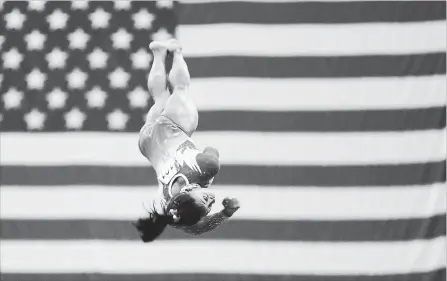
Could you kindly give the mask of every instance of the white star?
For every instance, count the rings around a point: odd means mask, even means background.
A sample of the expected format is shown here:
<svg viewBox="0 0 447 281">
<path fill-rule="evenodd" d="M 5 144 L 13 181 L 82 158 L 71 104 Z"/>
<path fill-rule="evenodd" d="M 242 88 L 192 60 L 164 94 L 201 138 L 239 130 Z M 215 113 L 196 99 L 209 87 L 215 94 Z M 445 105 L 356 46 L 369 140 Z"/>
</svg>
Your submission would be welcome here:
<svg viewBox="0 0 447 281">
<path fill-rule="evenodd" d="M 143 108 L 147 107 L 147 105 L 149 97 L 149 93 L 139 86 L 140 87 L 136 87 L 132 92 L 128 93 L 127 97 L 128 97 L 130 104 L 131 107 L 134 108 Z"/>
<path fill-rule="evenodd" d="M 140 9 L 138 13 L 133 14 L 132 18 L 133 18 L 135 28 L 140 29 L 147 29 L 151 28 L 153 22 L 155 18 L 153 14 L 149 13 L 146 9 Z"/>
<path fill-rule="evenodd" d="M 7 52 L 3 53 L 2 57 L 3 61 L 3 64 L 4 68 L 17 69 L 22 61 L 23 60 L 23 56 L 22 54 L 18 52 L 16 48 L 12 48 Z"/>
<path fill-rule="evenodd" d="M 86 96 L 88 106 L 91 108 L 100 108 L 104 107 L 106 98 L 107 98 L 107 95 L 100 87 L 96 86 L 95 87 L 90 90 L 90 91 L 86 93 L 85 98 Z"/>
<path fill-rule="evenodd" d="M 137 69 L 149 69 L 149 66 L 153 56 L 144 49 L 142 48 L 137 51 L 137 52 L 132 54 L 131 57 L 132 63 L 134 68 Z"/>
<path fill-rule="evenodd" d="M 32 1 L 28 1 L 28 9 L 37 11 L 41 11 L 45 9 L 44 8 L 46 3 L 46 1 L 34 0 L 30 0 Z"/>
<path fill-rule="evenodd" d="M 108 128 L 112 130 L 121 130 L 125 129 L 126 125 L 127 122 L 129 118 L 127 114 L 123 113 L 120 109 L 115 109 L 115 110 L 107 115 Z"/>
<path fill-rule="evenodd" d="M 114 6 L 115 10 L 128 10 L 130 8 L 131 4 L 131 2 L 126 0 L 117 0 L 119 1 L 114 1 Z"/>
<path fill-rule="evenodd" d="M 87 42 L 90 38 L 91 37 L 80 28 L 78 28 L 72 33 L 68 35 L 69 42 L 71 50 L 72 49 L 85 49 L 86 47 Z"/>
<path fill-rule="evenodd" d="M 17 30 L 22 28 L 25 20 L 26 19 L 24 14 L 23 14 L 16 8 L 15 7 L 12 11 L 5 15 L 4 14 L 4 18 L 6 22 L 6 28 L 9 29 L 15 29 Z"/>
<path fill-rule="evenodd" d="M 41 90 L 43 87 L 46 80 L 46 74 L 42 73 L 39 69 L 35 68 L 27 75 L 26 81 L 27 79 L 27 84 L 29 89 L 36 89 Z"/>
<path fill-rule="evenodd" d="M 152 34 L 152 40 L 155 41 L 163 41 L 172 38 L 172 35 L 170 33 L 169 34 L 165 28 L 159 28 L 158 31 Z"/>
<path fill-rule="evenodd" d="M 87 78 L 87 74 L 83 72 L 78 68 L 75 68 L 71 73 L 67 74 L 67 78 L 68 84 L 71 89 L 81 89 L 85 87 L 85 83 Z"/>
<path fill-rule="evenodd" d="M 90 68 L 94 69 L 99 68 L 105 68 L 107 64 L 108 56 L 108 54 L 104 52 L 99 48 L 95 48 L 93 52 L 88 55 L 88 59 L 90 64 Z"/>
<path fill-rule="evenodd" d="M 24 115 L 24 119 L 27 125 L 27 128 L 30 130 L 42 129 L 46 118 L 45 114 L 41 112 L 37 109 L 32 109 L 30 112 Z"/>
<path fill-rule="evenodd" d="M 48 104 L 48 108 L 53 110 L 56 109 L 60 109 L 64 107 L 67 99 L 68 98 L 68 94 L 60 89 L 61 88 L 56 88 L 51 91 L 51 92 L 47 94 L 46 99 Z"/>
<path fill-rule="evenodd" d="M 112 88 L 122 88 L 120 89 L 127 87 L 127 85 L 129 78 L 129 74 L 126 72 L 121 68 L 117 68 L 111 73 L 109 75 L 110 84 Z"/>
<path fill-rule="evenodd" d="M 127 49 L 130 47 L 130 43 L 133 39 L 133 36 L 124 29 L 122 28 L 121 27 L 118 31 L 113 34 L 112 35 L 113 47 L 116 49 Z"/>
<path fill-rule="evenodd" d="M 86 118 L 86 114 L 78 109 L 79 108 L 72 108 L 70 111 L 64 114 L 64 117 L 67 129 L 81 129 Z"/>
<path fill-rule="evenodd" d="M 33 31 L 25 36 L 25 39 L 27 43 L 27 46 L 28 50 L 40 50 L 43 48 L 45 40 L 46 40 L 46 36 L 36 29 L 33 30 Z"/>
<path fill-rule="evenodd" d="M 171 0 L 158 0 L 156 4 L 157 7 L 160 8 L 164 8 L 169 9 L 173 8 L 173 1 Z"/>
<path fill-rule="evenodd" d="M 83 10 L 87 9 L 88 7 L 88 3 L 89 5 L 88 1 L 80 0 L 75 0 L 70 3 L 73 5 L 71 5 L 74 10 L 78 9 Z"/>
<path fill-rule="evenodd" d="M 61 49 L 57 47 L 58 48 L 54 48 L 51 52 L 46 55 L 46 59 L 48 62 L 48 64 L 50 69 L 54 69 L 58 68 L 60 69 L 65 67 L 66 60 L 68 56 L 66 52 L 61 51 Z"/>
<path fill-rule="evenodd" d="M 5 108 L 6 109 L 19 108 L 22 100 L 23 98 L 23 92 L 18 91 L 16 88 L 10 88 L 3 96 L 3 100 Z"/>
<path fill-rule="evenodd" d="M 61 9 L 56 9 L 51 15 L 47 16 L 47 20 L 49 24 L 51 30 L 54 30 L 61 29 L 65 28 L 67 23 L 68 17 L 68 15 L 60 10 Z"/>
<path fill-rule="evenodd" d="M 90 14 L 89 17 L 89 18 L 92 23 L 92 27 L 95 29 L 108 27 L 109 22 L 110 18 L 111 17 L 109 13 L 107 13 L 104 9 L 100 8 L 98 9 L 96 9 L 95 12 Z"/>
</svg>

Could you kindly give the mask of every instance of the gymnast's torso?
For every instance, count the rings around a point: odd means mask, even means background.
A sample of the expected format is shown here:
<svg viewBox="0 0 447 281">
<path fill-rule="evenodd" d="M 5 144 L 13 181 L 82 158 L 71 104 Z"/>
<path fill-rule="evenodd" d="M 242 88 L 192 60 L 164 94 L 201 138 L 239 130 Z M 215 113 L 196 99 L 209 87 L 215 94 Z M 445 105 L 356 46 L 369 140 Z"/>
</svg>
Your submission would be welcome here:
<svg viewBox="0 0 447 281">
<path fill-rule="evenodd" d="M 171 187 L 172 183 L 176 177 L 181 176 L 191 184 L 197 184 L 206 189 L 212 182 L 219 169 L 218 151 L 208 146 L 202 153 L 196 146 L 191 138 L 180 128 L 168 118 L 164 116 L 159 116 L 154 123 L 145 125 L 141 131 L 141 136 L 139 146 L 142 153 L 150 162 L 156 172 L 159 185 L 160 206 L 156 210 L 160 212 L 172 196 L 171 191 Z"/>
</svg>

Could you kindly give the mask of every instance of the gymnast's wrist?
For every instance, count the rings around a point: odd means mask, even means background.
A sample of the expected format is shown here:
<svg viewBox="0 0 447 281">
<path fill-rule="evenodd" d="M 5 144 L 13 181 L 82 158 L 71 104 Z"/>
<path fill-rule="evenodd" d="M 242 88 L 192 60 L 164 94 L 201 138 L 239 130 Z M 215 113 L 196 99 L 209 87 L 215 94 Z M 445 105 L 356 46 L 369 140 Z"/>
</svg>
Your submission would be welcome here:
<svg viewBox="0 0 447 281">
<path fill-rule="evenodd" d="M 222 209 L 220 213 L 225 217 L 229 218 L 233 216 L 231 215 L 233 215 L 235 211 L 231 209 L 223 208 L 225 209 Z"/>
</svg>

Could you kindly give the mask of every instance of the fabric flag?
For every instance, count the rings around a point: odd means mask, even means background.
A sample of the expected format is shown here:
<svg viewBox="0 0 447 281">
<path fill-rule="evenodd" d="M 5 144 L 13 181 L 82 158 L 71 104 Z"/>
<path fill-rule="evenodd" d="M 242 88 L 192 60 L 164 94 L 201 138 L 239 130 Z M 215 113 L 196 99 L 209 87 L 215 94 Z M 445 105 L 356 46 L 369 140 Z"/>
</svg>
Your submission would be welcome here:
<svg viewBox="0 0 447 281">
<path fill-rule="evenodd" d="M 144 280 L 351 281 L 440 281 L 446 279 L 446 1 L 272 1 L 134 1 L 101 2 L 97 1 L 8 1 L 1 3 L 0 45 L 1 55 L 0 94 L 1 160 L 1 279 L 5 281 L 132 281 Z M 219 148 L 222 167 L 212 186 L 218 203 L 226 196 L 238 197 L 242 206 L 232 219 L 214 231 L 197 238 L 169 228 L 155 243 L 143 244 L 130 222 L 145 214 L 144 207 L 156 193 L 156 175 L 138 149 L 138 132 L 152 101 L 145 85 L 152 58 L 149 42 L 173 37 L 180 39 L 192 78 L 190 92 L 199 110 L 199 127 L 193 138 L 202 148 L 207 145 Z"/>
</svg>

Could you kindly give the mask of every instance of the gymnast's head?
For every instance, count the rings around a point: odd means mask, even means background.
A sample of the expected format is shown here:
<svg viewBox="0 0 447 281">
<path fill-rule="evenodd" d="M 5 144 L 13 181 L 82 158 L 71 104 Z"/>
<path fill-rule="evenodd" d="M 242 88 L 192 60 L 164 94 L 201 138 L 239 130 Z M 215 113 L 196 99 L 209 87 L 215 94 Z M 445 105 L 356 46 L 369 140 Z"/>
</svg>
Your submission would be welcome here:
<svg viewBox="0 0 447 281">
<path fill-rule="evenodd" d="M 215 201 L 213 193 L 201 191 L 199 187 L 190 191 L 180 193 L 175 195 L 169 202 L 167 206 L 167 213 L 172 216 L 172 223 L 176 225 L 189 226 L 193 225 L 197 223 L 211 211 L 212 206 Z"/>
<path fill-rule="evenodd" d="M 140 233 L 140 236 L 143 242 L 150 242 L 154 240 L 163 232 L 167 225 L 171 224 L 181 226 L 190 226 L 197 223 L 210 212 L 215 200 L 215 196 L 210 192 L 204 191 L 200 186 L 193 184 L 186 184 L 181 188 L 180 192 L 176 193 L 168 202 L 165 210 L 165 214 L 161 215 L 156 212 L 155 209 L 150 212 L 148 218 L 139 219 L 135 225 Z M 182 177 L 180 177 L 175 184 L 182 186 Z"/>
<path fill-rule="evenodd" d="M 190 184 L 188 180 L 185 176 L 180 174 L 181 175 L 176 176 L 171 186 L 171 189 L 173 196 L 168 202 L 166 210 L 168 214 L 172 215 L 174 224 L 188 226 L 196 224 L 200 219 L 208 214 L 211 210 L 212 206 L 215 202 L 215 197 L 213 193 L 206 191 L 208 189 L 204 189 L 199 185 L 194 183 Z"/>
</svg>

